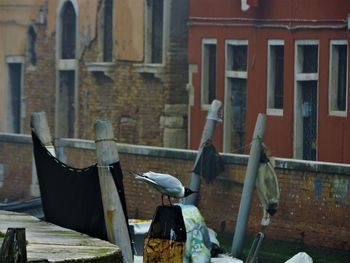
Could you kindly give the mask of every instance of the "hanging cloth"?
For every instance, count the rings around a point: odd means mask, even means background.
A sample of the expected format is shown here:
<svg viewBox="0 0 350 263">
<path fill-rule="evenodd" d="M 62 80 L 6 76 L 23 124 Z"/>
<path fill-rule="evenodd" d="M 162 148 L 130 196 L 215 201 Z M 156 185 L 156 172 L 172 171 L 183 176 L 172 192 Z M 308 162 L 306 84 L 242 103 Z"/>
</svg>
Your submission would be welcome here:
<svg viewBox="0 0 350 263">
<path fill-rule="evenodd" d="M 224 165 L 221 159 L 219 154 L 216 150 L 215 146 L 212 144 L 211 140 L 208 140 L 205 144 L 202 150 L 202 152 L 198 161 L 195 166 L 193 172 L 197 174 L 202 176 L 205 179 L 206 183 L 210 183 L 214 181 L 214 180 L 218 175 L 224 171 Z"/>
<path fill-rule="evenodd" d="M 32 136 L 35 160 L 45 220 L 54 224 L 80 232 L 96 238 L 107 240 L 107 233 L 104 218 L 103 206 L 98 175 L 98 169 L 96 164 L 82 169 L 73 168 L 60 161 L 56 158 L 48 151 L 34 132 L 32 132 Z M 110 170 L 117 189 L 124 212 L 127 225 L 128 225 L 128 218 L 123 183 L 123 175 L 119 162 L 110 165 Z"/>
</svg>

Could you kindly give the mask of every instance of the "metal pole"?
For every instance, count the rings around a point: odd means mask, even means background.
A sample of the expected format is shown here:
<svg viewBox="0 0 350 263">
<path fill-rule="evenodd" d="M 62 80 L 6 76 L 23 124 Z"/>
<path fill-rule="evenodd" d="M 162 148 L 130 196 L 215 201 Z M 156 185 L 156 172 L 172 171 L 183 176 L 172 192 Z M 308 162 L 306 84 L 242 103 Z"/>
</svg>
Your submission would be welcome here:
<svg viewBox="0 0 350 263">
<path fill-rule="evenodd" d="M 240 204 L 234 235 L 231 252 L 233 257 L 238 257 L 242 252 L 246 229 L 248 221 L 252 197 L 259 164 L 260 160 L 261 148 L 265 130 L 266 116 L 260 113 L 257 119 L 252 141 L 252 146 L 250 152 L 250 156 L 248 162 Z"/>
<path fill-rule="evenodd" d="M 116 145 L 111 122 L 107 120 L 97 120 L 95 123 L 95 132 L 96 150 L 100 185 L 103 205 L 106 226 L 107 230 L 108 240 L 121 248 L 123 257 L 123 262 L 128 263 L 133 262 L 133 256 L 128 229 L 120 199 L 116 187 L 109 169 L 109 165 L 118 162 L 119 158 Z"/>
<path fill-rule="evenodd" d="M 218 100 L 214 100 L 211 105 L 207 115 L 206 122 L 203 131 L 199 147 L 193 168 L 193 171 L 196 166 L 200 158 L 204 145 L 207 141 L 213 137 L 215 129 L 217 122 L 221 122 L 220 110 L 222 109 L 222 102 Z M 189 184 L 190 189 L 195 191 L 199 191 L 200 185 L 200 176 L 194 172 L 192 172 Z M 198 193 L 188 196 L 183 203 L 198 206 Z"/>
</svg>

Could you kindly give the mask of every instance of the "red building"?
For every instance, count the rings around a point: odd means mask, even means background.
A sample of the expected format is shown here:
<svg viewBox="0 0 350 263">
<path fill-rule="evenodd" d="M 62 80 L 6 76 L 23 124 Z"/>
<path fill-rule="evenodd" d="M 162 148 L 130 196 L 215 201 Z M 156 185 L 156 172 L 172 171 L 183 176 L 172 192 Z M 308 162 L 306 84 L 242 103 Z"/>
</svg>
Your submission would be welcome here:
<svg viewBox="0 0 350 263">
<path fill-rule="evenodd" d="M 266 113 L 267 117 L 265 142 L 275 156 L 302 159 L 350 163 L 350 132 L 348 88 L 348 50 L 350 19 L 350 1 L 346 0 L 257 0 L 253 1 L 241 0 L 190 0 L 189 13 L 189 46 L 188 52 L 190 81 L 189 86 L 192 90 L 190 98 L 190 123 L 189 142 L 190 148 L 197 148 L 209 104 L 215 98 L 224 102 L 224 124 L 217 128 L 215 142 L 221 152 L 245 152 L 241 148 L 250 143 L 258 113 Z"/>
</svg>

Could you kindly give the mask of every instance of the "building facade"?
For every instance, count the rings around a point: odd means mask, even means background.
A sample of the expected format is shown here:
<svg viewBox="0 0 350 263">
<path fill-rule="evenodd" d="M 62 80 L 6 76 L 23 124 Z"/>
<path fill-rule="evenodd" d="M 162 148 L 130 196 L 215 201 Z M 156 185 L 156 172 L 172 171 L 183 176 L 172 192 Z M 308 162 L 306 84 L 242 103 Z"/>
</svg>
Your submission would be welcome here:
<svg viewBox="0 0 350 263">
<path fill-rule="evenodd" d="M 300 159 L 350 163 L 350 138 L 346 135 L 350 132 L 348 89 L 348 64 L 349 20 L 350 2 L 345 0 L 328 1 L 270 0 L 247 1 L 243 0 L 223 0 L 219 3 L 207 0 L 191 0 L 189 10 L 189 49 L 188 53 L 191 94 L 190 103 L 190 116 L 189 139 L 191 148 L 198 147 L 200 130 L 203 126 L 209 103 L 215 98 L 224 102 L 224 123 L 217 129 L 215 141 L 219 149 L 225 152 L 245 153 L 251 140 L 258 113 L 265 113 L 267 117 L 265 137 L 264 141 L 275 156 Z"/>
<path fill-rule="evenodd" d="M 186 19 L 188 15 L 188 7 L 187 0 L 124 0 L 120 1 L 110 0 L 89 1 L 77 0 L 44 0 L 16 1 L 0 0 L 0 36 L 2 40 L 0 44 L 0 91 L 1 95 L 0 124 L 0 131 L 14 133 L 29 133 L 31 112 L 45 111 L 48 117 L 50 128 L 55 137 L 94 138 L 93 127 L 96 119 L 107 118 L 113 121 L 118 142 L 187 148 L 187 92 L 186 88 L 188 72 L 187 65 L 187 34 Z"/>
</svg>

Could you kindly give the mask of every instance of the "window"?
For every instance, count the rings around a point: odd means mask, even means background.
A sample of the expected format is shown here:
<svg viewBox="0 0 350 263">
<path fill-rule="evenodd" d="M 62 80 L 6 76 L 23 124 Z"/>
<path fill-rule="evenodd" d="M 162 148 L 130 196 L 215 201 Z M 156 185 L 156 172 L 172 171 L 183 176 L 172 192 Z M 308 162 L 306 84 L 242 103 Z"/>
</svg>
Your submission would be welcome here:
<svg viewBox="0 0 350 263">
<path fill-rule="evenodd" d="M 64 5 L 61 11 L 61 59 L 75 59 L 76 55 L 76 15 L 72 2 L 68 1 L 64 4 Z"/>
<path fill-rule="evenodd" d="M 78 83 L 78 62 L 77 57 L 78 37 L 77 32 L 78 22 L 77 15 L 79 12 L 77 0 L 60 0 L 59 3 L 57 21 L 57 32 L 60 32 L 57 39 L 58 52 L 57 55 L 56 90 L 55 121 L 55 136 L 60 137 L 72 137 L 76 136 L 76 129 L 78 106 L 79 106 L 77 98 L 79 84 Z"/>
<path fill-rule="evenodd" d="M 202 79 L 201 92 L 202 106 L 208 107 L 215 98 L 216 96 L 216 43 L 217 43 L 215 39 L 204 39 L 202 45 L 202 73 L 201 71 Z"/>
<path fill-rule="evenodd" d="M 310 40 L 311 41 L 298 41 L 297 44 L 297 62 L 296 66 L 297 80 L 313 80 L 318 78 L 318 44 L 314 44 L 314 42 Z"/>
<path fill-rule="evenodd" d="M 113 42 L 114 44 L 113 37 L 113 0 L 106 0 L 104 1 L 103 10 L 103 61 L 106 62 L 111 62 L 113 57 Z"/>
<path fill-rule="evenodd" d="M 145 22 L 146 27 L 145 29 L 146 35 L 145 42 L 146 40 L 145 57 L 145 63 L 156 64 L 162 64 L 164 61 L 164 43 L 165 39 L 164 35 L 165 29 L 164 30 L 165 20 L 165 12 L 166 0 L 146 0 L 146 24 Z"/>
<path fill-rule="evenodd" d="M 308 160 L 317 160 L 317 122 L 318 114 L 317 110 L 318 106 L 318 64 L 319 40 L 297 40 L 295 47 L 296 50 L 295 55 L 295 76 L 294 115 L 294 158 Z"/>
<path fill-rule="evenodd" d="M 330 56 L 329 79 L 329 110 L 331 115 L 346 116 L 347 106 L 347 93 L 348 65 L 348 47 L 347 40 L 332 40 L 330 44 Z"/>
<path fill-rule="evenodd" d="M 29 26 L 27 33 L 27 61 L 28 65 L 35 66 L 37 61 L 35 46 L 37 36 L 35 31 L 34 26 Z"/>
<path fill-rule="evenodd" d="M 283 115 L 283 97 L 284 91 L 283 93 L 284 85 L 283 86 L 284 78 L 284 40 L 268 40 L 268 66 L 267 89 L 267 113 L 271 115 Z"/>
<path fill-rule="evenodd" d="M 59 86 L 57 114 L 57 122 L 56 133 L 57 137 L 70 138 L 75 137 L 75 116 L 76 112 L 75 107 L 76 103 L 75 86 L 75 70 L 68 70 L 66 71 L 59 71 Z"/>
<path fill-rule="evenodd" d="M 245 144 L 246 116 L 246 98 L 247 80 L 248 74 L 247 72 L 248 40 L 226 40 L 226 54 L 225 77 L 225 92 L 224 135 L 224 152 L 230 152 L 234 151 L 239 153 L 243 153 L 244 149 L 242 148 Z"/>
<path fill-rule="evenodd" d="M 2 187 L 4 183 L 4 172 L 5 174 L 4 164 L 0 163 L 0 187 Z"/>
<path fill-rule="evenodd" d="M 14 56 L 12 57 L 6 57 L 8 73 L 7 98 L 6 100 L 7 104 L 6 110 L 7 108 L 6 120 L 7 118 L 7 126 L 6 128 L 7 132 L 17 133 L 21 133 L 21 128 L 22 110 L 22 93 L 23 65 L 24 59 L 21 57 Z"/>
</svg>

